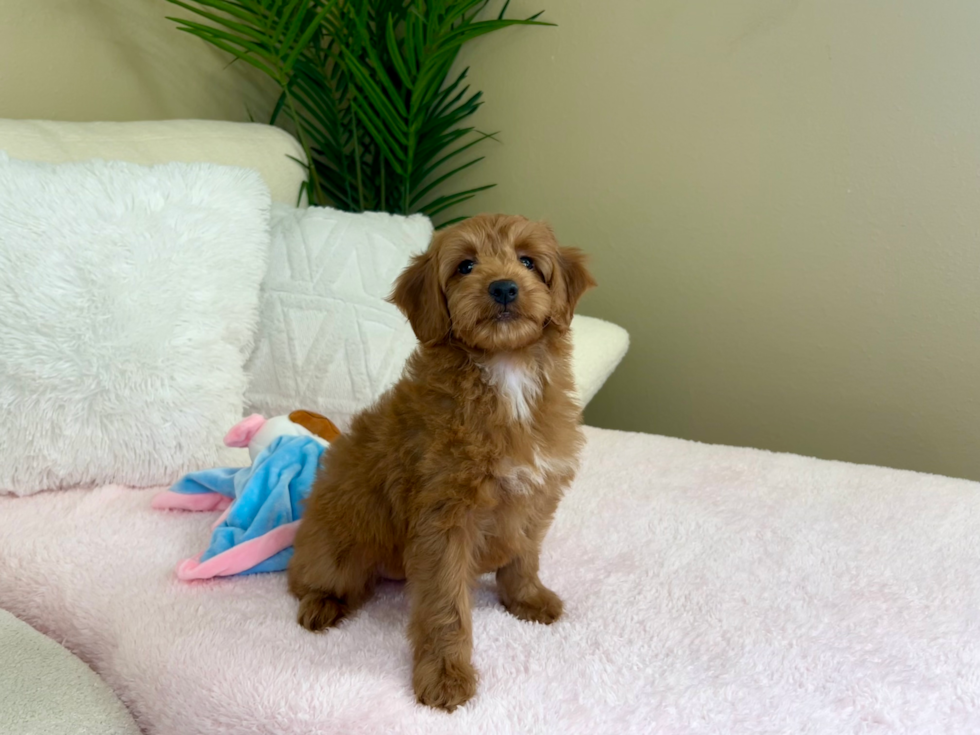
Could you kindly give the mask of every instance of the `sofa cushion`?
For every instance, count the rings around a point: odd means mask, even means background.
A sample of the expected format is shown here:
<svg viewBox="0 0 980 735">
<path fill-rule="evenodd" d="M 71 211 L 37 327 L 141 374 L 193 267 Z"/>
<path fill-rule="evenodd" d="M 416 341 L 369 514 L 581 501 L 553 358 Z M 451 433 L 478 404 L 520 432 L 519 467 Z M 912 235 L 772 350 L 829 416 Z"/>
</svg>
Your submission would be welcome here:
<svg viewBox="0 0 980 735">
<path fill-rule="evenodd" d="M 408 217 L 379 213 L 356 214 L 325 208 L 300 209 L 278 205 L 273 208 L 271 246 L 268 269 L 262 286 L 261 321 L 256 346 L 247 366 L 250 378 L 246 401 L 248 409 L 269 416 L 304 408 L 322 412 L 345 430 L 354 414 L 372 402 L 397 379 L 417 339 L 397 308 L 385 300 L 397 275 L 407 264 L 411 254 L 426 249 L 432 236 L 432 223 L 421 214 Z"/>
<path fill-rule="evenodd" d="M 268 238 L 269 192 L 256 172 L 206 164 L 168 164 L 150 168 L 122 162 L 93 162 L 56 165 L 12 160 L 0 153 L 0 364 L 0 457 L 0 492 L 27 494 L 45 489 L 116 482 L 138 486 L 168 484 L 184 472 L 216 464 L 221 436 L 241 417 L 245 384 L 244 362 L 252 346 L 257 319 L 258 289 L 264 273 Z"/>
</svg>

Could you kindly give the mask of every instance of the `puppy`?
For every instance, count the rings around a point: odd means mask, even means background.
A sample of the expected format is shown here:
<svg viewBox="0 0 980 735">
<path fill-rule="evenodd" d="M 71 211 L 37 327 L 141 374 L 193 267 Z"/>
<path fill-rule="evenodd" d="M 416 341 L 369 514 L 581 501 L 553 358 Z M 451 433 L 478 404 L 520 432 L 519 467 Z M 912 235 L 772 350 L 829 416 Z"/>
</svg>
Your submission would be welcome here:
<svg viewBox="0 0 980 735">
<path fill-rule="evenodd" d="M 471 663 L 472 639 L 470 588 L 478 575 L 494 571 L 502 605 L 519 619 L 550 624 L 562 615 L 562 600 L 539 580 L 539 550 L 564 490 L 573 479 L 583 438 L 571 371 L 569 327 L 577 300 L 594 283 L 580 251 L 559 246 L 548 226 L 516 216 L 483 215 L 437 233 L 426 253 L 416 257 L 397 280 L 390 300 L 404 312 L 420 342 L 398 383 L 373 406 L 354 418 L 350 431 L 335 439 L 326 454 L 298 532 L 288 576 L 290 592 L 299 599 L 299 624 L 314 632 L 333 626 L 367 600 L 376 578 L 407 578 L 411 604 L 409 634 L 414 656 L 413 688 L 420 703 L 451 711 L 475 695 L 477 676 Z"/>
</svg>

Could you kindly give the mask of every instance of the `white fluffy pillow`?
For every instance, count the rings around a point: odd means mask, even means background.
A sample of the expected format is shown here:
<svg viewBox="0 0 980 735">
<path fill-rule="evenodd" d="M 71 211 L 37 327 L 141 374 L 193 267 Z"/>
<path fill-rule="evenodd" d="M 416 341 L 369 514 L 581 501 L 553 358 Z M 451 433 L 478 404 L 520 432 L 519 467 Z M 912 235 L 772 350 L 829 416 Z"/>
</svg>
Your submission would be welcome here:
<svg viewBox="0 0 980 735">
<path fill-rule="evenodd" d="M 22 495 L 46 489 L 114 482 L 144 487 L 172 482 L 183 472 L 216 464 L 221 437 L 240 418 L 246 382 L 243 365 L 251 347 L 257 320 L 258 289 L 263 275 L 268 244 L 270 195 L 257 172 L 208 164 L 169 164 L 152 167 L 101 161 L 57 165 L 15 161 L 0 153 L 0 446 L 0 491 Z"/>
<path fill-rule="evenodd" d="M 398 275 L 412 254 L 426 250 L 432 235 L 432 224 L 422 215 L 406 217 L 380 213 L 355 214 L 324 208 L 299 209 L 274 204 L 272 219 L 272 243 L 269 267 L 262 288 L 261 324 L 256 348 L 248 364 L 250 379 L 246 402 L 249 409 L 269 416 L 300 409 L 317 410 L 332 419 L 342 430 L 348 427 L 352 415 L 372 402 L 396 381 L 417 340 L 403 315 L 386 300 Z"/>
</svg>

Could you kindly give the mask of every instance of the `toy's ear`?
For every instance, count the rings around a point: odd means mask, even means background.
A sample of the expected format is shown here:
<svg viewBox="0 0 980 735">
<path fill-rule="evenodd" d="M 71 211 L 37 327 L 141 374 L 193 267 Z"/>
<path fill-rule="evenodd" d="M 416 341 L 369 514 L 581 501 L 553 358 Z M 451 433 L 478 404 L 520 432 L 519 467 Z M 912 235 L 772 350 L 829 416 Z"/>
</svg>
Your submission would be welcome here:
<svg viewBox="0 0 980 735">
<path fill-rule="evenodd" d="M 586 267 L 587 257 L 580 249 L 560 246 L 551 285 L 554 301 L 551 320 L 562 331 L 569 329 L 577 302 L 588 289 L 596 286 L 596 282 Z"/>
<path fill-rule="evenodd" d="M 415 256 L 409 265 L 397 279 L 389 301 L 398 307 L 407 317 L 417 337 L 422 344 L 429 346 L 439 343 L 449 336 L 451 324 L 446 300 L 439 282 L 436 258 L 430 248 L 428 252 Z"/>
<path fill-rule="evenodd" d="M 254 436 L 261 428 L 265 424 L 266 420 L 260 414 L 252 414 L 244 419 L 233 427 L 227 434 L 224 439 L 224 444 L 229 447 L 247 448 L 249 444 Z"/>
<path fill-rule="evenodd" d="M 314 412 L 303 410 L 297 410 L 289 414 L 289 420 L 303 427 L 312 433 L 328 442 L 332 442 L 341 432 L 337 428 L 329 419 L 322 415 Z"/>
</svg>

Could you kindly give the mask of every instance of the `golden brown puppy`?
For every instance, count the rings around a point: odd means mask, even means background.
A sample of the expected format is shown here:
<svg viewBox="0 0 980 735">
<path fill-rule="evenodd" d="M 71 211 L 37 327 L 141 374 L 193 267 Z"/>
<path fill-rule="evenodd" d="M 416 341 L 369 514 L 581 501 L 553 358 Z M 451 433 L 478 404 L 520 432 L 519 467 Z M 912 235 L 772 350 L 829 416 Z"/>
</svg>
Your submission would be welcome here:
<svg viewBox="0 0 980 735">
<path fill-rule="evenodd" d="M 407 578 L 412 610 L 409 634 L 414 650 L 414 689 L 420 703 L 451 710 L 475 695 L 477 676 L 471 663 L 472 637 L 469 588 L 479 574 L 495 571 L 500 599 L 507 610 L 520 619 L 550 624 L 562 615 L 562 601 L 538 579 L 539 551 L 561 496 L 574 475 L 583 440 L 570 363 L 569 326 L 577 300 L 594 283 L 578 250 L 560 247 L 547 226 L 517 216 L 479 216 L 437 233 L 427 253 L 417 256 L 397 280 L 391 300 L 406 314 L 420 342 L 400 381 L 371 408 L 355 417 L 350 431 L 331 443 L 298 532 L 289 572 L 289 589 L 300 600 L 298 622 L 313 632 L 333 626 L 367 599 L 377 577 Z"/>
</svg>

